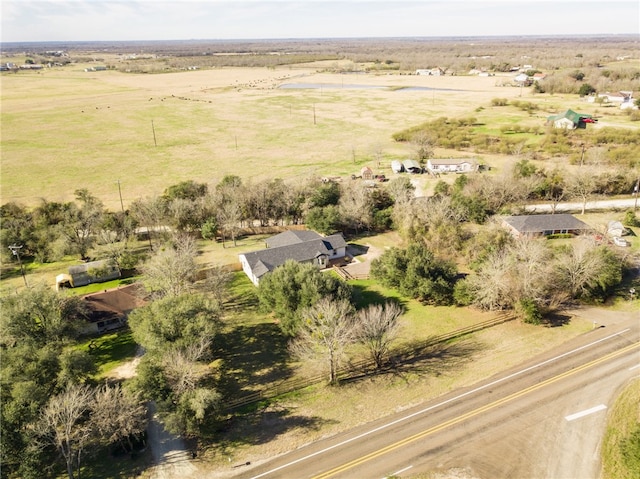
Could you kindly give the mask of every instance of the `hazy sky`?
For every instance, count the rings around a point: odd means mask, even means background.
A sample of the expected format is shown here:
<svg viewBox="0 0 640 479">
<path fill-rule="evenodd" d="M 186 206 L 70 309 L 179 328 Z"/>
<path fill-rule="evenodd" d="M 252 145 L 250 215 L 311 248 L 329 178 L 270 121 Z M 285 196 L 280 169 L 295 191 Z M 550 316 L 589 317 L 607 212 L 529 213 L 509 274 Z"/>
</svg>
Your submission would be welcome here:
<svg viewBox="0 0 640 479">
<path fill-rule="evenodd" d="M 640 34 L 640 0 L 496 0 L 435 1 L 431 0 L 396 1 L 392 0 L 350 0 L 336 1 L 300 0 L 296 1 L 276 0 L 172 0 L 1 0 L 1 37 L 2 42 L 33 41 L 235 39 L 437 36 L 604 34 Z"/>
</svg>

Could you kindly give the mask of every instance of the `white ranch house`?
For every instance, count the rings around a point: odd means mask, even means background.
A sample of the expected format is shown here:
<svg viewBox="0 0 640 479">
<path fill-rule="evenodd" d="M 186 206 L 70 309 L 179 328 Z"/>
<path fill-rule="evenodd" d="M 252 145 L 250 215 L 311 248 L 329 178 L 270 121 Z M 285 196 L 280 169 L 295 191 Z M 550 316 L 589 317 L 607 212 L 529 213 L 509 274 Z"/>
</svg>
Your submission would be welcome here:
<svg viewBox="0 0 640 479">
<path fill-rule="evenodd" d="M 477 171 L 478 166 L 477 161 L 470 159 L 429 159 L 427 162 L 427 169 L 433 173 L 449 173 L 447 172 L 462 173 Z"/>
</svg>

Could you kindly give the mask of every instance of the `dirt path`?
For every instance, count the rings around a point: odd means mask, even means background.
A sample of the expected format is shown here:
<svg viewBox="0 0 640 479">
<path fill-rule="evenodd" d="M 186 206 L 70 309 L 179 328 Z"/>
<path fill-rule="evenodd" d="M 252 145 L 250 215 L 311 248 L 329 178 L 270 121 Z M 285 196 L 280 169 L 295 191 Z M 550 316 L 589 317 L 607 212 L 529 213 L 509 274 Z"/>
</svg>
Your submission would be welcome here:
<svg viewBox="0 0 640 479">
<path fill-rule="evenodd" d="M 148 434 L 148 445 L 151 451 L 155 465 L 145 471 L 144 477 L 151 479 L 184 479 L 201 477 L 197 467 L 186 443 L 183 439 L 168 432 L 157 419 L 154 402 L 149 404 L 149 412 L 150 422 L 147 430 Z"/>
<path fill-rule="evenodd" d="M 191 452 L 183 439 L 168 432 L 159 421 L 156 413 L 155 404 L 151 402 L 148 409 L 149 424 L 147 428 L 148 437 L 147 438 L 154 465 L 145 471 L 143 477 L 151 479 L 159 479 L 194 478 L 201 477 Z M 134 358 L 109 372 L 108 377 L 115 379 L 128 379 L 135 376 L 137 367 L 144 353 L 144 349 L 139 345 Z"/>
</svg>

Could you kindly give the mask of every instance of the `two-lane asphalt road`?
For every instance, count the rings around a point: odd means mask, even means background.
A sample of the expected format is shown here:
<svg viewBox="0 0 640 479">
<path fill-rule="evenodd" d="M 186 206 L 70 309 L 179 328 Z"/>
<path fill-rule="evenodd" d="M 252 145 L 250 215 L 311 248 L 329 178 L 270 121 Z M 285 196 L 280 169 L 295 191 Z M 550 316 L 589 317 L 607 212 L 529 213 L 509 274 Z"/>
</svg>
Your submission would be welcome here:
<svg viewBox="0 0 640 479">
<path fill-rule="evenodd" d="M 600 468 L 598 450 L 607 412 L 621 387 L 640 373 L 640 324 L 636 319 L 594 330 L 535 360 L 467 389 L 458 390 L 421 406 L 296 450 L 264 464 L 242 471 L 241 478 L 383 478 L 391 475 L 408 476 L 428 471 L 466 470 L 470 476 L 479 478 L 548 477 L 572 479 L 598 478 Z"/>
</svg>

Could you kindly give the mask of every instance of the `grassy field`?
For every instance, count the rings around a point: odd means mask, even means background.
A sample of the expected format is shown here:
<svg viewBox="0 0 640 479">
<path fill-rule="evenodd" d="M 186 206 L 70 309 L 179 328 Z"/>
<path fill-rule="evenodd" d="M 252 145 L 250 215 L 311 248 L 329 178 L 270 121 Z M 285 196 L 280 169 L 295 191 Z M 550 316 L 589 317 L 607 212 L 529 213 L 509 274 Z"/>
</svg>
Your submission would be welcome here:
<svg viewBox="0 0 640 479">
<path fill-rule="evenodd" d="M 602 445 L 603 479 L 628 479 L 637 478 L 640 473 L 640 444 L 636 439 L 635 448 L 626 449 L 625 444 L 635 431 L 636 437 L 640 432 L 640 380 L 636 379 L 626 387 L 617 399 L 612 409 L 609 413 L 607 427 Z"/>
<path fill-rule="evenodd" d="M 120 180 L 125 204 L 141 197 L 161 194 L 167 186 L 189 179 L 214 184 L 226 174 L 237 174 L 247 181 L 276 177 L 293 180 L 312 175 L 347 175 L 358 172 L 364 163 L 390 174 L 389 159 L 409 157 L 409 146 L 393 142 L 391 135 L 399 130 L 439 117 L 477 117 L 487 130 L 498 132 L 503 124 L 543 125 L 547 114 L 570 107 L 603 115 L 599 125 L 626 120 L 618 111 L 599 111 L 597 106 L 583 104 L 576 96 L 538 95 L 512 87 L 499 86 L 504 77 L 433 77 L 392 74 L 345 75 L 316 72 L 313 65 L 270 69 L 231 68 L 152 75 L 119 73 L 115 71 L 83 72 L 83 64 L 65 68 L 1 75 L 2 133 L 2 202 L 15 201 L 33 205 L 42 197 L 52 201 L 71 201 L 75 189 L 86 187 L 112 209 L 120 207 L 116 180 Z M 494 97 L 532 101 L 541 106 L 532 116 L 514 107 L 490 107 Z M 279 84 L 300 82 L 326 85 L 316 89 L 279 89 Z M 434 90 L 410 91 L 394 88 L 420 85 Z M 482 160 L 494 165 L 504 160 L 498 154 Z M 374 151 L 382 151 L 384 159 L 379 168 L 374 160 Z M 437 155 L 458 156 L 462 153 L 442 150 Z M 379 86 L 384 88 L 366 89 L 351 85 Z"/>
</svg>

